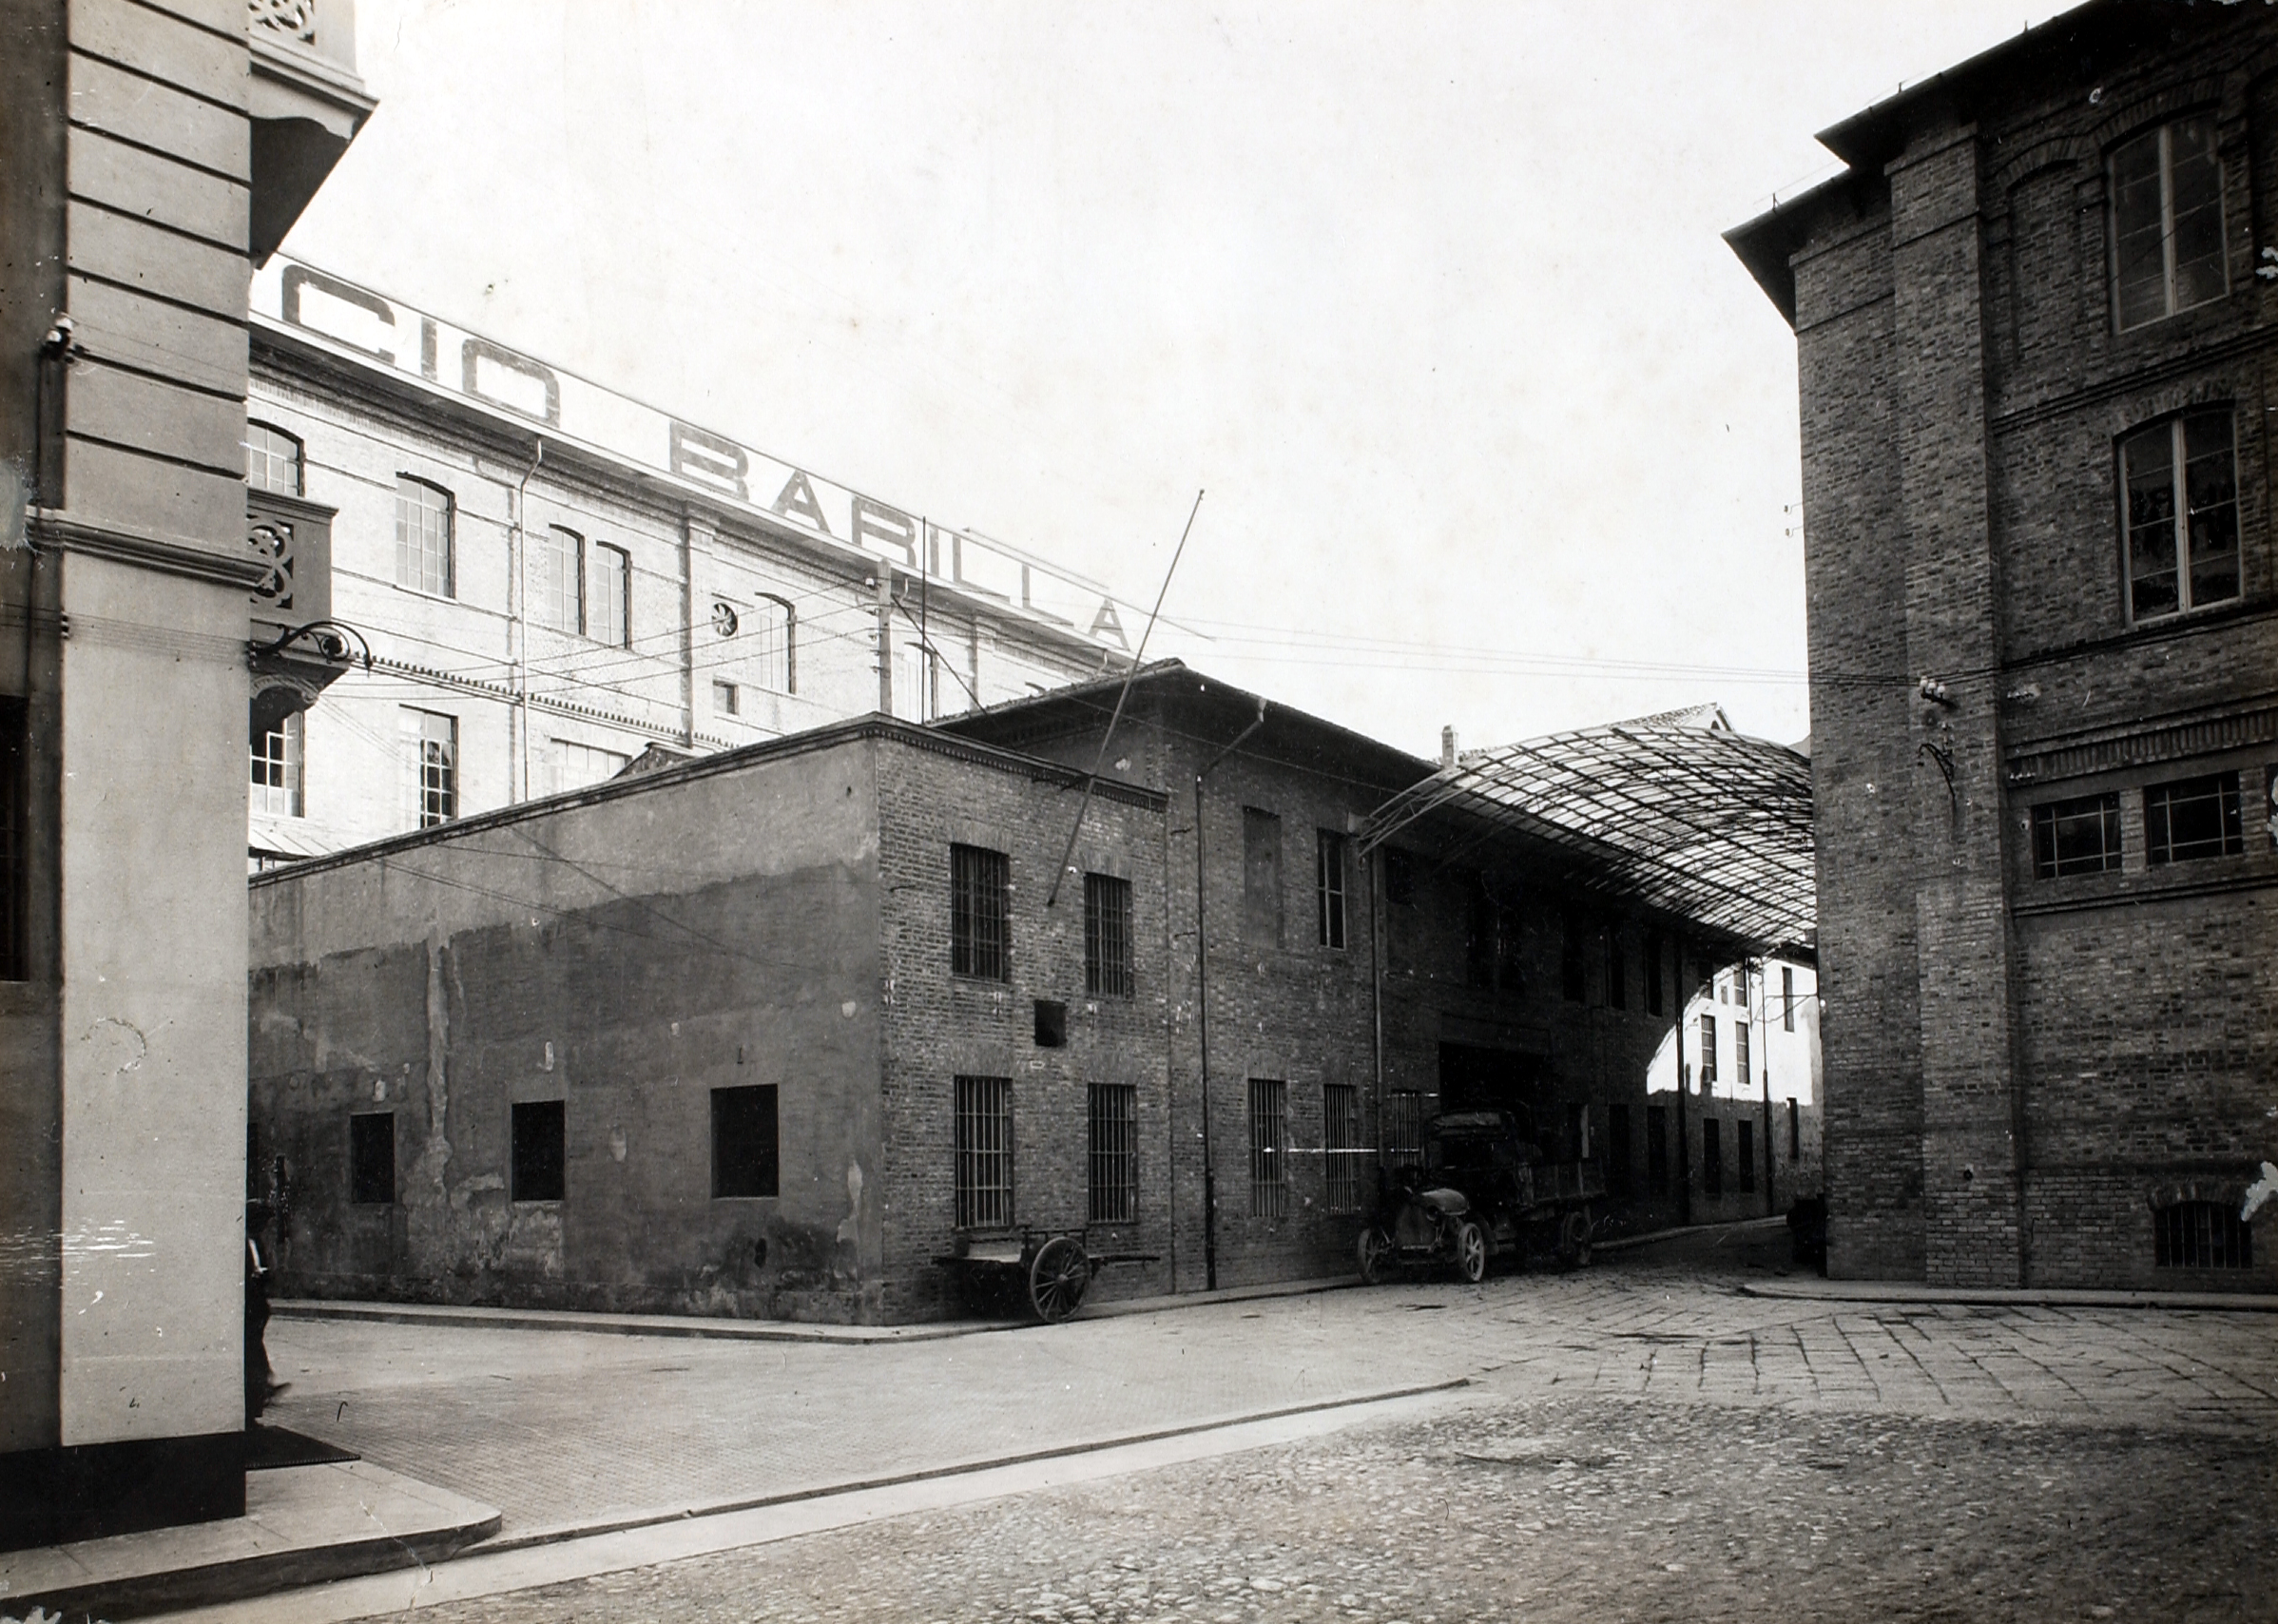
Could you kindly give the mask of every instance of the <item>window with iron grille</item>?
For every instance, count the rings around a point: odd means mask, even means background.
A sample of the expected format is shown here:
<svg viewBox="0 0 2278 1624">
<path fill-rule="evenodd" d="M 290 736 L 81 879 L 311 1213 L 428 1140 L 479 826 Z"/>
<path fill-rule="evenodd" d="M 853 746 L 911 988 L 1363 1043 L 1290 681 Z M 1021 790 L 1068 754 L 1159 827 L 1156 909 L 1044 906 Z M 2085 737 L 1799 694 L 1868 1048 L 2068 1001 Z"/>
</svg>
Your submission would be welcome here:
<svg viewBox="0 0 2278 1624">
<path fill-rule="evenodd" d="M 450 493 L 404 474 L 396 480 L 396 581 L 399 585 L 443 597 L 455 596 L 453 543 L 454 502 Z"/>
<path fill-rule="evenodd" d="M 530 615 L 539 625 L 562 632 L 577 633 L 583 630 L 583 538 L 570 530 L 552 526 L 530 538 Z"/>
<path fill-rule="evenodd" d="M 1087 993 L 1097 996 L 1128 997 L 1134 996 L 1132 892 L 1129 880 L 1099 874 L 1085 875 L 1085 957 Z"/>
<path fill-rule="evenodd" d="M 2032 809 L 2036 875 L 2044 879 L 2080 873 L 2117 871 L 2121 866 L 2121 842 L 2118 795 L 2114 792 L 2038 805 Z"/>
<path fill-rule="evenodd" d="M 2241 1220 L 2237 1208 L 2230 1204 L 2193 1201 L 2174 1204 L 2154 1212 L 2155 1266 L 2184 1268 L 2251 1268 L 2251 1224 Z"/>
<path fill-rule="evenodd" d="M 1587 996 L 1586 931 L 1582 918 L 1577 913 L 1569 910 L 1562 914 L 1561 972 L 1562 995 L 1567 1001 L 1583 1002 Z"/>
<path fill-rule="evenodd" d="M 1718 1073 L 1717 1021 L 1715 1016 L 1704 1013 L 1699 1018 L 1699 1039 L 1696 1073 L 1702 1088 L 1708 1088 L 1716 1083 Z"/>
<path fill-rule="evenodd" d="M 1095 1223 L 1131 1222 L 1137 1214 L 1135 1086 L 1092 1084 L 1088 1089 L 1089 1150 L 1089 1220 Z"/>
<path fill-rule="evenodd" d="M 297 496 L 303 493 L 303 449 L 301 441 L 274 425 L 248 419 L 243 443 L 247 460 L 246 477 L 249 487 Z"/>
<path fill-rule="evenodd" d="M 629 647 L 629 557 L 625 550 L 606 543 L 594 543 L 589 550 L 589 582 L 586 606 L 587 634 L 595 641 L 616 647 Z"/>
<path fill-rule="evenodd" d="M 457 816 L 457 722 L 454 716 L 405 707 L 398 712 L 404 749 L 409 821 L 418 829 L 446 823 Z"/>
<path fill-rule="evenodd" d="M 1384 1097 L 1382 1129 L 1383 1157 L 1388 1166 L 1419 1165 L 1422 1159 L 1422 1137 L 1423 1116 L 1421 1092 L 1414 1090 L 1392 1090 Z"/>
<path fill-rule="evenodd" d="M 303 715 L 296 710 L 269 724 L 257 720 L 252 725 L 250 743 L 251 801 L 254 812 L 265 815 L 296 818 L 304 815 L 302 758 Z"/>
<path fill-rule="evenodd" d="M 1362 1193 L 1362 1159 L 1365 1153 L 1361 1138 L 1361 1110 L 1358 1086 L 1350 1084 L 1324 1084 L 1323 1089 L 1323 1140 L 1325 1170 L 1325 1208 L 1332 1214 L 1361 1211 Z"/>
<path fill-rule="evenodd" d="M 957 1228 L 995 1228 L 1009 1227 L 1013 1220 L 1013 1134 L 1011 1080 L 1003 1077 L 961 1076 L 955 1079 L 955 1224 Z"/>
<path fill-rule="evenodd" d="M 1325 829 L 1317 829 L 1318 945 L 1342 949 L 1346 946 L 1345 883 L 1346 870 L 1346 838 L 1341 833 Z"/>
<path fill-rule="evenodd" d="M 2240 597 L 2241 588 L 2238 509 L 2231 411 L 2225 409 L 2191 413 L 2135 433 L 2120 442 L 2130 618 L 2143 621 Z"/>
<path fill-rule="evenodd" d="M 350 1179 L 350 1203 L 357 1205 L 393 1205 L 396 1199 L 395 1116 L 393 1112 L 352 1113 L 349 1120 Z"/>
<path fill-rule="evenodd" d="M 2164 125 L 2114 148 L 2110 162 L 2115 320 L 2123 331 L 2221 298 L 2228 290 L 2224 258 L 2223 171 L 2212 116 L 2203 113 Z"/>
<path fill-rule="evenodd" d="M 951 848 L 953 891 L 952 928 L 952 968 L 955 975 L 1003 981 L 1009 979 L 1009 860 L 1005 853 L 955 843 Z"/>
<path fill-rule="evenodd" d="M 1756 1188 L 1756 1167 L 1755 1163 L 1753 1124 L 1743 1118 L 1736 1123 L 1736 1149 L 1739 1189 L 1745 1192 L 1752 1192 Z"/>
<path fill-rule="evenodd" d="M 2233 771 L 2151 785 L 2145 792 L 2147 860 L 2155 865 L 2204 858 L 2243 854 L 2245 849 L 2239 773 Z"/>
<path fill-rule="evenodd" d="M 1284 1081 L 1252 1078 L 1248 1083 L 1251 1216 L 1276 1219 L 1285 1215 L 1287 1208 L 1286 1160 L 1288 1141 L 1286 1086 Z"/>
</svg>

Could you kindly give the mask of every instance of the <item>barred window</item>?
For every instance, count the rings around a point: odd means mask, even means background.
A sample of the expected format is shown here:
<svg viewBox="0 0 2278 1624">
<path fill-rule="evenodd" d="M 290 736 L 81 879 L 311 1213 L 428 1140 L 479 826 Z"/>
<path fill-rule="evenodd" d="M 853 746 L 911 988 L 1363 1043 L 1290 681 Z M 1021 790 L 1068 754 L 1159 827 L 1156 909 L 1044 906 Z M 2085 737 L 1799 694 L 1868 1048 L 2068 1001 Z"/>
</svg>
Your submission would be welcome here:
<svg viewBox="0 0 2278 1624">
<path fill-rule="evenodd" d="M 2109 793 L 2035 806 L 2032 810 L 2036 876 L 2045 879 L 2079 873 L 2116 871 L 2122 864 L 2118 794 Z"/>
<path fill-rule="evenodd" d="M 1252 1079 L 1248 1083 L 1251 1192 L 1251 1216 L 1274 1218 L 1284 1217 L 1287 1208 L 1286 1160 L 1288 1143 L 1286 1084 L 1281 1080 Z"/>
<path fill-rule="evenodd" d="M 530 564 L 531 616 L 540 625 L 563 632 L 577 633 L 583 630 L 583 538 L 574 532 L 553 526 L 531 539 Z"/>
<path fill-rule="evenodd" d="M 2239 855 L 2245 850 L 2239 773 L 2233 771 L 2151 785 L 2144 794 L 2148 862 L 2157 865 L 2210 857 Z"/>
<path fill-rule="evenodd" d="M 1009 979 L 1009 859 L 1001 852 L 953 843 L 952 970 L 956 975 L 1001 981 Z"/>
<path fill-rule="evenodd" d="M 2113 150 L 2111 167 L 2115 318 L 2119 329 L 2127 330 L 2220 298 L 2227 292 L 2222 205 L 2223 172 L 2212 117 L 2202 113 L 2151 130 Z"/>
<path fill-rule="evenodd" d="M 457 720 L 452 716 L 404 706 L 399 712 L 400 732 L 404 747 L 408 820 L 415 828 L 428 828 L 450 822 L 457 816 Z"/>
<path fill-rule="evenodd" d="M 396 480 L 396 581 L 399 585 L 444 597 L 455 596 L 454 559 L 454 499 L 448 492 L 404 474 Z"/>
<path fill-rule="evenodd" d="M 1325 829 L 1317 829 L 1318 945 L 1341 949 L 1346 947 L 1346 839 L 1342 833 Z"/>
<path fill-rule="evenodd" d="M 2194 1201 L 2174 1204 L 2154 1212 L 2155 1266 L 2185 1268 L 2251 1268 L 2251 1224 L 2241 1220 L 2237 1208 L 2228 1204 Z"/>
<path fill-rule="evenodd" d="M 246 481 L 251 488 L 299 496 L 303 491 L 303 448 L 300 440 L 275 426 L 249 419 L 242 444 L 247 455 Z"/>
<path fill-rule="evenodd" d="M 1135 1086 L 1092 1084 L 1088 1089 L 1089 1150 L 1089 1220 L 1095 1223 L 1130 1222 L 1137 1214 Z"/>
<path fill-rule="evenodd" d="M 1013 1149 L 1012 1085 L 1009 1078 L 960 1076 L 955 1079 L 955 1224 L 957 1228 L 992 1228 L 1009 1227 L 1013 1212 Z"/>
<path fill-rule="evenodd" d="M 1129 997 L 1135 995 L 1131 883 L 1127 880 L 1097 874 L 1085 875 L 1085 965 L 1087 993 L 1098 996 Z"/>
<path fill-rule="evenodd" d="M 1384 1098 L 1382 1132 L 1384 1161 L 1391 1166 L 1419 1166 L 1422 1159 L 1423 1116 L 1421 1092 L 1415 1090 L 1392 1090 Z"/>
<path fill-rule="evenodd" d="M 250 773 L 252 808 L 259 814 L 297 818 L 304 815 L 303 785 L 303 714 L 296 710 L 269 724 L 257 719 L 252 722 L 250 741 Z"/>
<path fill-rule="evenodd" d="M 2120 446 L 2125 494 L 2124 521 L 2130 617 L 2141 621 L 2239 598 L 2241 590 L 2238 507 L 2231 411 L 2225 409 L 2191 413 L 2128 436 Z"/>
<path fill-rule="evenodd" d="M 1324 1084 L 1323 1089 L 1323 1139 L 1325 1169 L 1325 1208 L 1334 1214 L 1361 1211 L 1362 1193 L 1362 1160 L 1366 1154 L 1362 1144 L 1359 1090 L 1352 1084 Z"/>
</svg>

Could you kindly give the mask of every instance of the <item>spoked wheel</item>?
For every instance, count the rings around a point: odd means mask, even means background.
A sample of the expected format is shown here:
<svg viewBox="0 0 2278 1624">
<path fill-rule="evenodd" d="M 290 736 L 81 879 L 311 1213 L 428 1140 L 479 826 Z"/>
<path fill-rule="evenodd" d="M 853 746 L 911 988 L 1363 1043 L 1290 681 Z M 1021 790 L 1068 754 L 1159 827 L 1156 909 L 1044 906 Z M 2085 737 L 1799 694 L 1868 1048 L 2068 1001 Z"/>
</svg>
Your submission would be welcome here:
<svg viewBox="0 0 2278 1624">
<path fill-rule="evenodd" d="M 1457 1263 L 1461 1277 L 1466 1283 L 1477 1284 L 1483 1280 L 1487 1271 L 1488 1258 L 1487 1237 L 1481 1226 L 1476 1222 L 1466 1221 L 1461 1226 L 1457 1236 Z"/>
<path fill-rule="evenodd" d="M 1062 1323 L 1077 1310 L 1086 1293 L 1092 1274 L 1091 1262 L 1080 1243 L 1070 1236 L 1057 1236 L 1046 1242 L 1033 1259 L 1029 1273 L 1030 1301 L 1038 1318 L 1047 1323 Z"/>
<path fill-rule="evenodd" d="M 1380 1283 L 1389 1271 L 1395 1245 L 1391 1237 L 1383 1228 L 1373 1225 L 1362 1228 L 1357 1246 L 1357 1258 L 1360 1276 L 1363 1284 L 1373 1286 Z"/>
<path fill-rule="evenodd" d="M 1592 1259 L 1592 1223 L 1587 1208 L 1578 1208 L 1569 1211 L 1561 1222 L 1557 1248 L 1558 1261 L 1562 1268 L 1573 1269 L 1587 1266 Z"/>
</svg>

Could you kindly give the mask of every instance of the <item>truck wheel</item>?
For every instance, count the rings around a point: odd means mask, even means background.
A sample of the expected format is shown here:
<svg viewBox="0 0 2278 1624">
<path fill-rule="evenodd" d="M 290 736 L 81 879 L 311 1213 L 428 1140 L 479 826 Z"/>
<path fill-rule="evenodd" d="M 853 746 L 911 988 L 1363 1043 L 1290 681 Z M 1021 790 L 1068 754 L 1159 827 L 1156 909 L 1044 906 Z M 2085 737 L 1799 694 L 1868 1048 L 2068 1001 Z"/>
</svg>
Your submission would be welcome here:
<svg viewBox="0 0 2278 1624">
<path fill-rule="evenodd" d="M 1388 1272 L 1394 1249 L 1393 1240 L 1383 1228 L 1373 1225 L 1364 1228 L 1360 1234 L 1357 1246 L 1357 1258 L 1360 1276 L 1363 1284 L 1373 1286 L 1380 1284 Z"/>
<path fill-rule="evenodd" d="M 1488 1245 L 1485 1231 L 1477 1222 L 1466 1221 L 1458 1228 L 1456 1244 L 1458 1267 L 1462 1279 L 1468 1283 L 1477 1284 L 1484 1279 L 1488 1263 Z"/>
<path fill-rule="evenodd" d="M 1592 1224 L 1587 1208 L 1575 1208 L 1567 1213 L 1560 1226 L 1558 1244 L 1558 1260 L 1563 1268 L 1572 1269 L 1587 1266 L 1592 1259 Z"/>
</svg>

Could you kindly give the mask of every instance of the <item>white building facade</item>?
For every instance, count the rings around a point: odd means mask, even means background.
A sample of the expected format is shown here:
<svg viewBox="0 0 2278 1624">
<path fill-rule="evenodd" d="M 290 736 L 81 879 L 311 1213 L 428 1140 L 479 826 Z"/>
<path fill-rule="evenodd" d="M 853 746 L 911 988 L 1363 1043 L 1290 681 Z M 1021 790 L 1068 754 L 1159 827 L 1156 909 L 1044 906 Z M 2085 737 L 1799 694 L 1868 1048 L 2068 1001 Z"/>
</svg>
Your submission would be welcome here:
<svg viewBox="0 0 2278 1624">
<path fill-rule="evenodd" d="M 879 709 L 924 721 L 1116 669 L 1139 621 L 1097 585 L 987 537 L 938 526 L 324 273 L 279 258 L 255 280 L 246 453 L 251 504 L 274 541 L 288 605 L 295 572 L 329 576 L 328 618 L 359 663 L 303 711 L 256 703 L 251 727 L 249 847 L 257 864 L 308 857 L 605 780 L 650 750 L 705 754 Z"/>
<path fill-rule="evenodd" d="M 1689 996 L 1677 1032 L 1663 1040 L 1648 1072 L 1648 1187 L 1689 1189 L 1691 1209 L 1687 1221 L 1719 1221 L 1784 1212 L 1796 1197 L 1818 1195 L 1823 1188 L 1822 1126 L 1824 1102 L 1817 976 L 1812 965 L 1778 958 L 1750 959 L 1715 970 Z"/>
</svg>

